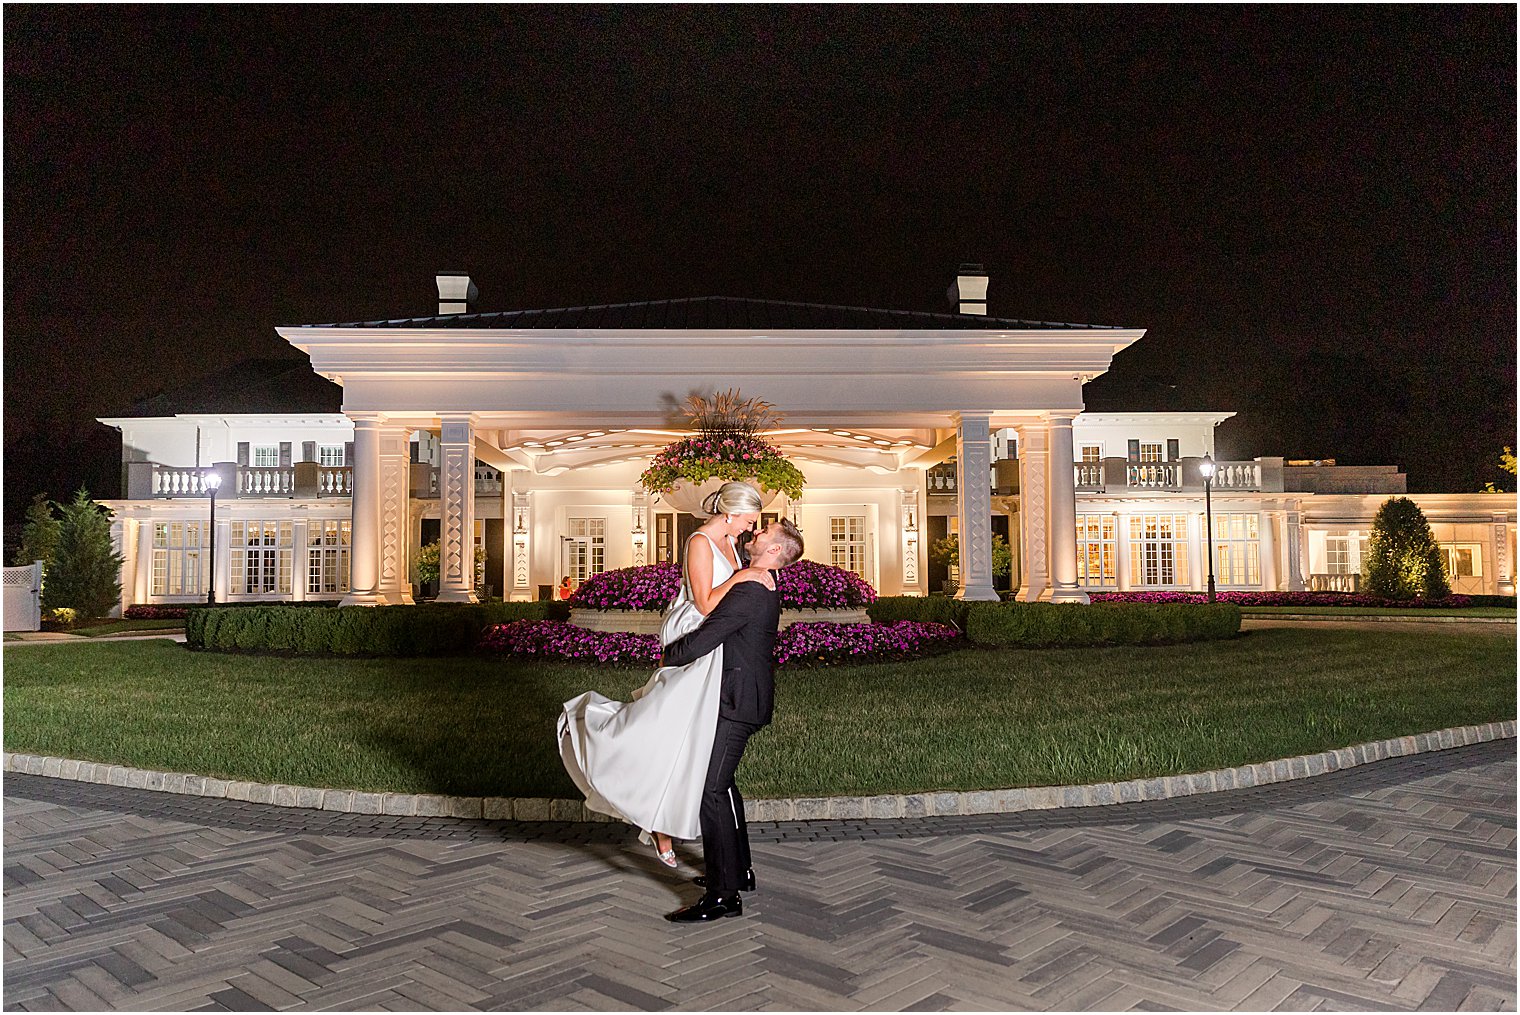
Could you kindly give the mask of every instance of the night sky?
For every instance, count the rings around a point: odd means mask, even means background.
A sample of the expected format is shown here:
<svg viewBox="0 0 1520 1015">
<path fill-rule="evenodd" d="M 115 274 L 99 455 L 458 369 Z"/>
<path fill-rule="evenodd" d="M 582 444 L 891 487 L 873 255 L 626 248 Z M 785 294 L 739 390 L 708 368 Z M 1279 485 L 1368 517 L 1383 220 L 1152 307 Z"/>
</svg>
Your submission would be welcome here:
<svg viewBox="0 0 1520 1015">
<path fill-rule="evenodd" d="M 299 356 L 274 333 L 277 325 L 407 316 L 436 310 L 433 274 L 447 268 L 472 273 L 485 311 L 715 294 L 936 311 L 957 263 L 980 260 L 990 272 L 989 313 L 999 316 L 1149 328 L 1085 393 L 1090 410 L 1222 409 L 1239 413 L 1218 432 L 1223 457 L 1268 454 L 1405 466 L 1411 491 L 1472 491 L 1501 478 L 1496 461 L 1516 430 L 1516 11 L 1511 7 L 826 8 L 184 7 L 7 6 L 4 19 L 4 458 L 7 522 L 37 489 L 61 497 L 83 481 L 99 496 L 117 495 L 119 438 L 90 420 L 243 359 Z"/>
</svg>

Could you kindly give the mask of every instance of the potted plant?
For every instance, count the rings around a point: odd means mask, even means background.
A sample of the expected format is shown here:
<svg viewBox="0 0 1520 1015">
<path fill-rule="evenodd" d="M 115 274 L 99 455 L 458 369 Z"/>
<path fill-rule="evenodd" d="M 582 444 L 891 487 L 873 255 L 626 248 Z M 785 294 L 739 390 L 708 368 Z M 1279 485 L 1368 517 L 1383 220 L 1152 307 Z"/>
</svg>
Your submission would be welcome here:
<svg viewBox="0 0 1520 1015">
<path fill-rule="evenodd" d="M 420 547 L 414 560 L 413 577 L 415 581 L 417 598 L 436 598 L 441 577 L 441 550 L 439 542 L 435 541 Z M 486 551 L 483 546 L 475 545 L 474 550 L 475 572 L 473 586 L 479 590 L 483 585 Z"/>
<path fill-rule="evenodd" d="M 782 421 L 769 404 L 758 399 L 741 399 L 738 391 L 730 390 L 707 398 L 692 395 L 682 408 L 696 434 L 671 444 L 658 453 L 640 478 L 641 486 L 679 512 L 700 515 L 703 501 L 726 481 L 746 481 L 760 490 L 767 506 L 783 493 L 792 498 L 800 497 L 806 481 L 800 470 L 785 459 L 761 433 Z"/>
<path fill-rule="evenodd" d="M 931 559 L 937 562 L 946 564 L 950 570 L 950 580 L 946 582 L 944 590 L 948 594 L 953 593 L 959 586 L 959 550 L 958 535 L 953 533 L 932 543 L 929 551 Z M 1012 551 L 1006 540 L 1000 534 L 992 536 L 992 573 L 994 577 L 1006 577 L 1012 572 Z"/>
</svg>

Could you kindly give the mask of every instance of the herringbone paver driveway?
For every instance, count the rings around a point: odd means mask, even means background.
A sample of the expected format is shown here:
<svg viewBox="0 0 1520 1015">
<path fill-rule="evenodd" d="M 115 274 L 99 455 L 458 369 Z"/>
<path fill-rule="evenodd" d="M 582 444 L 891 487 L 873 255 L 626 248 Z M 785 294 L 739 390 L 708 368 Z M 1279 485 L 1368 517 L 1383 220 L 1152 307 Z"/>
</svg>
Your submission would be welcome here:
<svg viewBox="0 0 1520 1015">
<path fill-rule="evenodd" d="M 1515 744 L 1510 740 L 1371 765 L 1297 783 L 1170 802 L 998 817 L 775 825 L 756 828 L 759 885 L 743 918 L 708 927 L 673 927 L 659 916 L 696 895 L 612 826 L 538 826 L 322 814 L 9 775 L 5 781 L 5 999 L 6 1008 L 261 1009 L 269 1008 L 416 1009 L 1513 1009 L 1516 999 Z"/>
</svg>

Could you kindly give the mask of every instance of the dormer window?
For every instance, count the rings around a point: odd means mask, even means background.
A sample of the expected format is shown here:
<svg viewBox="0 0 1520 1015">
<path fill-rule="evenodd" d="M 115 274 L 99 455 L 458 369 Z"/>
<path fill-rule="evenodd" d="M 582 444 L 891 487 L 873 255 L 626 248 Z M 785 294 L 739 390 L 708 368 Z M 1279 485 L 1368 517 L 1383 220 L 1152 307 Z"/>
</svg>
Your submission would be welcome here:
<svg viewBox="0 0 1520 1015">
<path fill-rule="evenodd" d="M 1080 449 L 1080 462 L 1084 464 L 1096 464 L 1101 463 L 1103 456 L 1103 449 L 1101 444 L 1083 444 Z"/>
<path fill-rule="evenodd" d="M 1154 443 L 1140 442 L 1140 463 L 1159 463 L 1164 461 L 1164 445 L 1160 443 Z"/>
</svg>

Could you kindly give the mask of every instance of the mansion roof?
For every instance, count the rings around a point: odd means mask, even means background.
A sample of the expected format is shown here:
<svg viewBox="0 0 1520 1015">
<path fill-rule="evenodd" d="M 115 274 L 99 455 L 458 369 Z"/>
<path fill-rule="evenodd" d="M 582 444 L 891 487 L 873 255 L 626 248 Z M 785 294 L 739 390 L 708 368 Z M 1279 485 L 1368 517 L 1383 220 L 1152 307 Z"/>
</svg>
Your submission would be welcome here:
<svg viewBox="0 0 1520 1015">
<path fill-rule="evenodd" d="M 468 313 L 304 326 L 312 328 L 401 328 L 639 330 L 1022 330 L 1074 330 L 1117 329 L 1122 326 L 1032 321 L 967 314 L 916 312 L 771 300 L 719 297 L 702 297 L 548 309 Z"/>
</svg>

